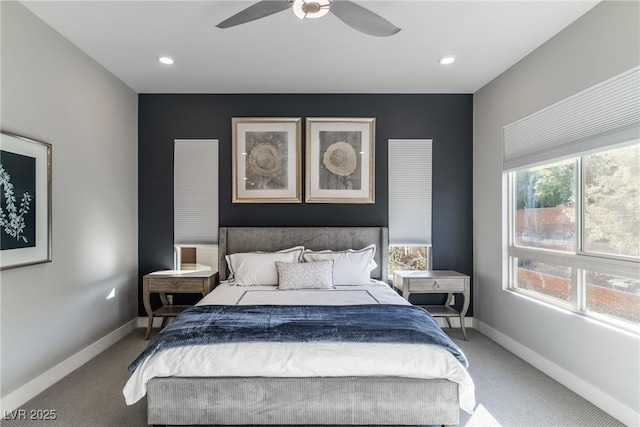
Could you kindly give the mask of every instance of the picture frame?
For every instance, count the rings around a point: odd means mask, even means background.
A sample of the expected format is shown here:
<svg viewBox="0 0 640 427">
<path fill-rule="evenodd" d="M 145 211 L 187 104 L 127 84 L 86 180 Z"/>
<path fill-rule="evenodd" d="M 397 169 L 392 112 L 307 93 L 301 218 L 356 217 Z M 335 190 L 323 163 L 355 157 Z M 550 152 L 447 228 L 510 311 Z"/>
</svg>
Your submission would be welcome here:
<svg viewBox="0 0 640 427">
<path fill-rule="evenodd" d="M 295 118 L 232 118 L 232 152 L 233 188 L 232 203 L 301 203 L 301 117 Z"/>
<path fill-rule="evenodd" d="M 375 203 L 375 118 L 306 118 L 306 195 L 305 199 L 307 203 Z"/>
<path fill-rule="evenodd" d="M 4 270 L 42 263 L 51 262 L 51 244 L 52 178 L 51 165 L 52 161 L 51 144 L 31 139 L 4 131 L 0 131 L 0 194 L 0 270 Z"/>
</svg>

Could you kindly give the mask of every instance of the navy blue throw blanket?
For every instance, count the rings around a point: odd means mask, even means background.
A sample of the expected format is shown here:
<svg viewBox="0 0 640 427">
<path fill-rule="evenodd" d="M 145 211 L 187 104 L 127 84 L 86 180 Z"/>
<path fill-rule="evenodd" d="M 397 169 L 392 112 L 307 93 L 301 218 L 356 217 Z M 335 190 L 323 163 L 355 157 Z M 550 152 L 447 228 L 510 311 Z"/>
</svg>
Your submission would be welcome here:
<svg viewBox="0 0 640 427">
<path fill-rule="evenodd" d="M 294 306 L 278 305 L 255 305 L 239 306 L 217 305 L 203 305 L 188 308 L 167 327 L 158 333 L 143 352 L 128 368 L 131 373 L 148 357 L 160 350 L 182 346 L 233 343 L 264 342 L 341 342 L 419 344 L 434 344 L 446 348 L 467 368 L 468 363 L 461 350 L 442 330 L 432 316 L 420 307 L 405 305 Z"/>
</svg>

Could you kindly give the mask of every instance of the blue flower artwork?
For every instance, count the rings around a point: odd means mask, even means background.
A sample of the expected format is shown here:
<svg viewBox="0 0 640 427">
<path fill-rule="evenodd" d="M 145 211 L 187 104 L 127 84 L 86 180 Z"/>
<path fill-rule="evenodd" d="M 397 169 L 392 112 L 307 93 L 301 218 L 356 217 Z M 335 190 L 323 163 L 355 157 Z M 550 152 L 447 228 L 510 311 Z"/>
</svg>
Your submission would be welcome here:
<svg viewBox="0 0 640 427">
<path fill-rule="evenodd" d="M 35 247 L 36 225 L 35 205 L 36 197 L 36 158 L 6 151 L 0 151 L 0 247 L 2 251 L 22 248 Z"/>
</svg>

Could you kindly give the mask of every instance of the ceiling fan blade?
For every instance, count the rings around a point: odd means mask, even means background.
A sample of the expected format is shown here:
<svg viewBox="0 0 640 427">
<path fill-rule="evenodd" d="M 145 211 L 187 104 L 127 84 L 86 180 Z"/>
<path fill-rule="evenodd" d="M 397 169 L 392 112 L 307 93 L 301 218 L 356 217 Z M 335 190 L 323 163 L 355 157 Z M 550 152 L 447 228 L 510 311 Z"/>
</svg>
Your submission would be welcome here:
<svg viewBox="0 0 640 427">
<path fill-rule="evenodd" d="M 346 24 L 359 31 L 366 34 L 379 37 L 387 37 L 398 33 L 401 29 L 397 27 L 385 19 L 373 12 L 357 4 L 347 0 L 335 0 L 331 6 L 331 12 Z"/>
<path fill-rule="evenodd" d="M 291 4 L 286 0 L 262 0 L 245 9 L 216 25 L 219 28 L 227 28 L 253 21 L 279 12 L 289 8 Z"/>
</svg>

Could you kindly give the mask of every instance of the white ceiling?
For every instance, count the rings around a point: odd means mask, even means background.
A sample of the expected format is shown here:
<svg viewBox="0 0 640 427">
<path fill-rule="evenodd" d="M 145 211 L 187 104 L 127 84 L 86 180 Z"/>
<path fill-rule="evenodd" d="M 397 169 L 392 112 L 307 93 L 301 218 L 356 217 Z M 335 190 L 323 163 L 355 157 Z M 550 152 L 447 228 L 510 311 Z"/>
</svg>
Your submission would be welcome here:
<svg viewBox="0 0 640 427">
<path fill-rule="evenodd" d="M 26 1 L 21 3 L 139 93 L 471 93 L 475 92 L 596 5 L 599 1 L 356 1 L 403 29 L 397 34 L 386 39 L 364 35 L 349 27 L 331 14 L 321 19 L 300 21 L 289 10 L 229 29 L 219 29 L 214 25 L 256 2 L 250 1 Z M 437 59 L 446 54 L 454 54 L 458 60 L 448 67 L 438 64 Z M 172 56 L 177 61 L 171 67 L 160 64 L 156 57 L 164 54 Z"/>
</svg>

